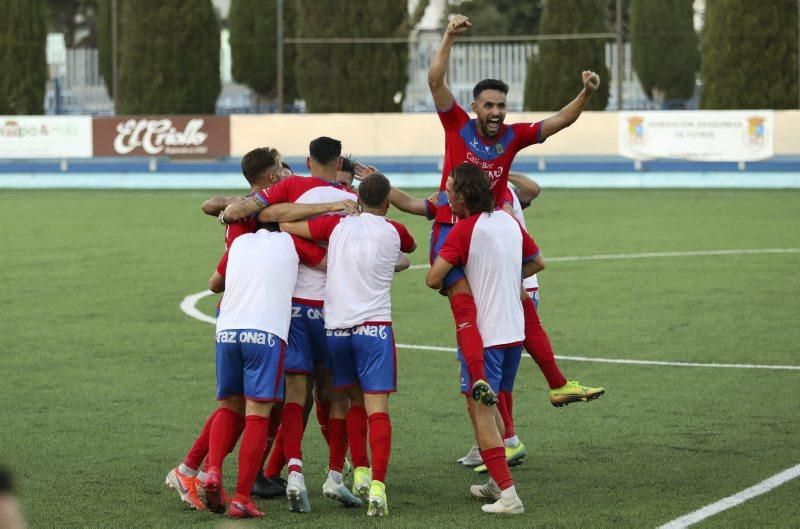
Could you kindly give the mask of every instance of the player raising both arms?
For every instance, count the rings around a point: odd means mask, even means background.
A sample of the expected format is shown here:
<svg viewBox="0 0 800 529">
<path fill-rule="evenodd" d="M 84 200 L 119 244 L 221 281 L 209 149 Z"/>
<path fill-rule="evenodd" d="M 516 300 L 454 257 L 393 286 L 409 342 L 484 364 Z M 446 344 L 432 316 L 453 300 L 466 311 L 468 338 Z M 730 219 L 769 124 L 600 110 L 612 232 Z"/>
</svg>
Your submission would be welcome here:
<svg viewBox="0 0 800 529">
<path fill-rule="evenodd" d="M 347 446 L 346 425 L 350 439 L 351 454 L 356 468 L 353 490 L 369 501 L 368 515 L 388 515 L 385 480 L 391 448 L 392 430 L 388 407 L 388 394 L 396 391 L 396 356 L 391 319 L 390 286 L 402 254 L 413 252 L 416 247 L 414 239 L 403 225 L 385 218 L 389 205 L 388 197 L 390 186 L 388 179 L 379 172 L 365 176 L 358 189 L 361 214 L 345 217 L 326 216 L 299 223 L 280 224 L 283 231 L 309 238 L 328 242 L 328 265 L 325 324 L 329 349 L 332 357 L 335 390 L 347 392 L 353 408 L 364 407 L 368 418 L 368 433 L 371 456 L 371 479 L 365 439 L 367 431 L 339 410 L 332 410 L 329 432 L 331 444 L 330 473 L 323 491 L 326 496 L 348 505 L 357 505 L 342 481 L 341 471 Z M 408 267 L 408 260 L 403 257 L 403 266 Z"/>
<path fill-rule="evenodd" d="M 440 45 L 432 60 L 428 76 L 429 85 L 437 111 L 445 132 L 445 151 L 440 193 L 431 238 L 431 261 L 435 257 L 453 226 L 458 220 L 447 201 L 445 188 L 448 176 L 454 167 L 465 161 L 475 164 L 489 176 L 495 201 L 499 208 L 509 201 L 507 182 L 510 167 L 517 152 L 530 145 L 540 143 L 576 121 L 599 85 L 600 79 L 593 71 L 582 72 L 583 89 L 576 98 L 556 114 L 536 123 L 504 124 L 508 86 L 500 80 L 486 79 L 478 83 L 473 90 L 472 110 L 478 117 L 473 119 L 459 106 L 445 80 L 451 48 L 457 35 L 468 31 L 472 24 L 466 16 L 456 15 L 449 23 Z M 556 364 L 548 338 L 541 325 L 533 301 L 523 299 L 523 309 L 525 316 L 525 348 L 538 364 L 551 388 L 550 398 L 554 405 L 594 399 L 605 391 L 601 388 L 591 388 L 567 381 Z M 443 287 L 449 297 L 455 320 L 457 341 L 466 359 L 470 377 L 474 383 L 485 376 L 481 361 L 482 344 L 480 335 L 475 326 L 476 310 L 471 290 L 462 270 L 456 267 L 444 278 Z"/>
<path fill-rule="evenodd" d="M 447 275 L 456 267 L 460 267 L 471 285 L 477 306 L 477 327 L 483 339 L 482 363 L 492 390 L 497 394 L 502 386 L 511 389 L 520 360 L 521 346 L 524 336 L 524 324 L 520 296 L 520 277 L 527 277 L 544 268 L 544 262 L 533 240 L 512 216 L 503 210 L 496 210 L 490 186 L 485 174 L 476 165 L 466 162 L 455 167 L 446 182 L 446 191 L 453 213 L 466 218 L 453 227 L 428 273 L 426 281 L 429 287 L 440 290 Z M 519 514 L 525 511 L 516 491 L 506 459 L 502 435 L 502 424 L 496 408 L 490 408 L 468 399 L 468 408 L 483 461 L 492 479 L 486 486 L 472 486 L 471 491 L 474 497 L 497 500 L 492 504 L 482 506 L 482 511 L 490 513 Z M 462 352 L 462 392 L 469 394 L 467 362 Z"/>
</svg>

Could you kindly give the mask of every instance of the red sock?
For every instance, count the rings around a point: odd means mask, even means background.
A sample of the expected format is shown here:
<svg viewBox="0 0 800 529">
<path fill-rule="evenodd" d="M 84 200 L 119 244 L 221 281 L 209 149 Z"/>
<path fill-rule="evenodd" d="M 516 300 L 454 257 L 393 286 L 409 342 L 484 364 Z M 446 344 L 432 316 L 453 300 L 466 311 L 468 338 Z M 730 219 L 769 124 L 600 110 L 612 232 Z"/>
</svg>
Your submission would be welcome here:
<svg viewBox="0 0 800 529">
<path fill-rule="evenodd" d="M 525 338 L 524 345 L 526 350 L 539 366 L 551 389 L 562 387 L 567 382 L 556 363 L 551 345 L 547 334 L 542 326 L 536 309 L 531 299 L 527 296 L 522 302 L 525 324 Z"/>
<path fill-rule="evenodd" d="M 487 468 L 490 477 L 497 483 L 502 491 L 514 485 L 508 465 L 506 461 L 505 450 L 502 446 L 480 451 L 484 464 Z"/>
<path fill-rule="evenodd" d="M 329 431 L 329 420 L 331 404 L 330 401 L 326 401 L 316 400 L 315 402 L 316 414 L 322 435 L 328 444 L 330 444 L 328 439 Z"/>
<path fill-rule="evenodd" d="M 272 447 L 275 443 L 280 422 L 280 417 L 282 409 L 282 405 L 278 403 L 272 406 L 269 418 L 267 436 L 265 448 L 259 467 L 259 469 L 263 469 L 267 458 L 271 451 Z"/>
<path fill-rule="evenodd" d="M 387 413 L 374 413 L 369 416 L 369 444 L 372 457 L 372 479 L 384 483 L 391 451 L 391 444 L 392 428 L 390 418 Z"/>
<path fill-rule="evenodd" d="M 255 480 L 260 470 L 260 464 L 263 460 L 263 453 L 265 448 L 269 424 L 269 418 L 256 415 L 246 415 L 245 424 L 238 456 L 238 471 L 236 493 L 249 498 Z"/>
<path fill-rule="evenodd" d="M 353 465 L 356 467 L 369 467 L 369 460 L 367 454 L 367 417 L 366 412 L 363 406 L 351 406 L 346 418 L 346 425 Z"/>
<path fill-rule="evenodd" d="M 465 360 L 470 378 L 469 387 L 478 379 L 486 380 L 484 361 L 484 351 L 482 339 L 477 326 L 477 308 L 473 296 L 464 292 L 453 296 L 451 302 L 451 308 L 455 321 L 457 343 Z"/>
<path fill-rule="evenodd" d="M 210 415 L 204 425 L 200 433 L 187 453 L 183 462 L 184 465 L 192 469 L 198 469 L 203 460 L 207 456 L 209 445 L 209 433 L 214 419 L 220 408 L 216 408 Z"/>
<path fill-rule="evenodd" d="M 329 469 L 341 473 L 343 468 L 348 445 L 346 425 L 346 420 L 330 418 L 328 422 Z"/>
<path fill-rule="evenodd" d="M 207 460 L 208 466 L 221 468 L 225 457 L 230 450 L 231 446 L 235 445 L 238 429 L 241 422 L 241 418 L 237 413 L 230 409 L 226 408 L 219 408 L 213 421 L 209 434 L 209 448 Z"/>
<path fill-rule="evenodd" d="M 227 453 L 228 454 L 232 453 L 236 445 L 242 434 L 245 427 L 245 417 L 239 415 L 239 420 L 236 425 L 234 432 L 234 437 L 229 446 Z"/>
<path fill-rule="evenodd" d="M 282 425 L 278 430 L 278 431 L 266 468 L 264 471 L 264 476 L 268 478 L 273 478 L 279 476 L 287 460 L 285 459 L 283 437 L 284 437 Z"/>
<path fill-rule="evenodd" d="M 296 403 L 285 403 L 282 414 L 282 421 L 284 452 L 284 456 L 289 463 L 288 472 L 302 472 L 302 464 L 293 463 L 292 460 L 302 461 L 302 439 L 304 430 L 303 411 L 303 406 Z"/>
<path fill-rule="evenodd" d="M 505 431 L 503 436 L 504 440 L 513 437 L 516 435 L 513 422 L 513 418 L 511 414 L 511 409 L 509 405 L 511 398 L 510 392 L 504 391 L 499 391 L 497 407 L 503 422 Z"/>
</svg>

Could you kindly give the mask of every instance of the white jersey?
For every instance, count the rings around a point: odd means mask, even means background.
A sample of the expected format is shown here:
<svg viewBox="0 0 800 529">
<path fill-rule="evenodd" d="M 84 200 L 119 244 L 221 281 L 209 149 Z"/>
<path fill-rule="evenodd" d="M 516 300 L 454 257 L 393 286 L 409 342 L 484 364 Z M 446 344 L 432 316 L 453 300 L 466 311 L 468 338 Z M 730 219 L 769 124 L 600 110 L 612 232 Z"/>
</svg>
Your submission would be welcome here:
<svg viewBox="0 0 800 529">
<path fill-rule="evenodd" d="M 456 266 L 462 266 L 471 287 L 477 308 L 477 323 L 485 347 L 491 347 L 519 343 L 524 339 L 524 320 L 520 295 L 520 281 L 523 259 L 527 261 L 534 258 L 539 253 L 535 243 L 514 218 L 504 210 L 497 210 L 490 214 L 486 213 L 472 215 L 454 225 L 439 253 L 439 257 Z"/>
<path fill-rule="evenodd" d="M 341 184 L 334 182 L 330 182 L 314 176 L 306 177 L 294 175 L 281 180 L 267 190 L 263 190 L 257 195 L 268 205 L 291 202 L 301 204 L 318 204 L 348 200 L 357 201 L 357 196 L 353 193 L 342 188 Z M 322 302 L 325 296 L 325 272 L 300 264 L 294 294 L 298 299 Z"/>
<path fill-rule="evenodd" d="M 521 204 L 514 189 L 510 189 L 512 197 L 512 205 L 515 217 L 519 222 L 523 228 L 526 228 L 523 211 Z M 538 280 L 535 274 L 531 276 L 523 279 L 523 286 L 526 291 L 538 290 Z"/>
<path fill-rule="evenodd" d="M 287 342 L 291 313 L 291 299 L 297 277 L 299 259 L 290 234 L 261 230 L 251 234 L 244 234 L 235 239 L 228 253 L 227 267 L 225 273 L 225 290 L 217 323 L 217 331 L 233 329 L 254 329 L 272 333 Z"/>
<path fill-rule="evenodd" d="M 327 280 L 325 294 L 325 329 L 344 329 L 357 326 L 367 322 L 391 323 L 391 309 L 390 292 L 395 266 L 401 251 L 413 251 L 414 241 L 404 226 L 386 218 L 368 213 L 341 218 L 321 218 L 308 222 L 312 238 L 328 240 L 328 253 Z"/>
</svg>

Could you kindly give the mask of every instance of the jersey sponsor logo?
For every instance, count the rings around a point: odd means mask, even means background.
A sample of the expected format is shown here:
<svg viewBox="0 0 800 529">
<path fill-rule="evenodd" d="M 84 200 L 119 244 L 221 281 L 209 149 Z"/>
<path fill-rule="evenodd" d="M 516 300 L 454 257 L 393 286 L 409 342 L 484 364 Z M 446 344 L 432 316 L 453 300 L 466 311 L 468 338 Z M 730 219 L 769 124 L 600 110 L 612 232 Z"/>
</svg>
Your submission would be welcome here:
<svg viewBox="0 0 800 529">
<path fill-rule="evenodd" d="M 347 337 L 351 336 L 351 334 L 350 330 L 344 329 L 336 329 L 334 330 L 326 330 L 326 336 L 343 337 Z"/>
<path fill-rule="evenodd" d="M 254 344 L 274 346 L 275 344 L 274 336 L 270 333 L 247 331 L 242 331 L 239 335 L 239 342 L 243 344 L 250 343 Z"/>
<path fill-rule="evenodd" d="M 356 335 L 374 337 L 378 337 L 382 339 L 386 339 L 387 335 L 386 330 L 388 326 L 384 325 L 362 325 L 352 330 L 352 333 L 354 336 Z"/>
<path fill-rule="evenodd" d="M 311 320 L 324 319 L 324 314 L 322 310 L 317 308 L 307 308 L 306 313 L 306 317 Z"/>
<path fill-rule="evenodd" d="M 236 338 L 236 331 L 221 331 L 217 333 L 216 338 L 217 343 L 237 343 Z"/>
</svg>

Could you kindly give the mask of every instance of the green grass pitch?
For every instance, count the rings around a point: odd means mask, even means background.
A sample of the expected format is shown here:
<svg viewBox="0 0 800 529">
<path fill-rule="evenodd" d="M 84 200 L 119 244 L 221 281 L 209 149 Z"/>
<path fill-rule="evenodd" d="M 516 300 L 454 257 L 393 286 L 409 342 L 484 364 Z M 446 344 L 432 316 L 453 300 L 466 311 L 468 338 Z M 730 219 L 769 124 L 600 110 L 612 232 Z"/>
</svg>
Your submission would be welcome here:
<svg viewBox="0 0 800 529">
<path fill-rule="evenodd" d="M 0 191 L 4 306 L 0 339 L 0 463 L 13 470 L 29 527 L 218 527 L 222 518 L 190 511 L 163 484 L 165 474 L 180 461 L 214 404 L 213 327 L 183 315 L 178 304 L 187 295 L 203 290 L 224 246 L 222 228 L 198 209 L 208 191 Z M 654 527 L 746 488 L 800 461 L 800 371 L 622 365 L 561 360 L 567 377 L 608 388 L 604 399 L 559 410 L 550 407 L 543 378 L 530 360 L 523 360 L 515 393 L 516 427 L 529 452 L 526 463 L 512 470 L 527 513 L 509 520 L 482 515 L 467 487 L 482 480 L 454 463 L 471 445 L 470 427 L 457 389 L 456 364 L 451 354 L 438 351 L 399 349 L 399 392 L 390 399 L 395 441 L 387 481 L 390 517 L 369 521 L 363 512 L 341 509 L 321 496 L 326 456 L 313 414 L 303 447 L 313 514 L 289 514 L 285 500 L 257 501 L 267 512 L 266 520 L 232 523 L 230 527 L 282 526 L 481 527 Z M 800 365 L 800 253 L 551 262 L 541 276 L 541 315 L 558 355 L 696 362 Z M 604 254 L 731 249 L 800 248 L 800 195 L 797 191 L 669 190 L 546 190 L 527 213 L 528 226 L 547 258 Z M 453 325 L 446 301 L 424 286 L 424 269 L 398 274 L 392 291 L 398 343 L 441 346 L 454 345 Z M 699 527 L 800 527 L 800 480 L 796 480 L 701 523 Z M 428 223 L 392 212 L 409 226 L 420 244 L 412 263 L 427 262 Z M 231 486 L 235 477 L 235 458 L 228 458 L 225 481 Z M 206 298 L 199 307 L 210 315 L 214 299 Z"/>
</svg>

